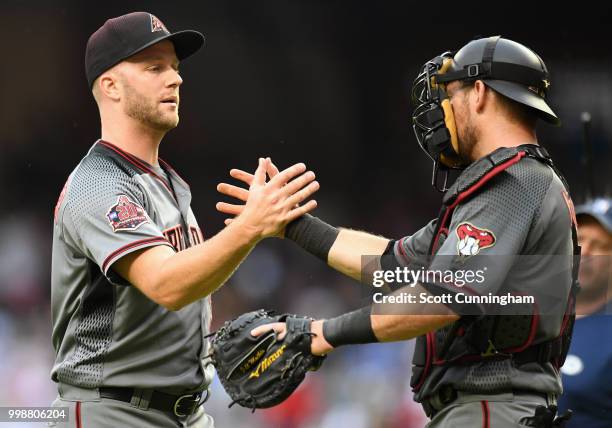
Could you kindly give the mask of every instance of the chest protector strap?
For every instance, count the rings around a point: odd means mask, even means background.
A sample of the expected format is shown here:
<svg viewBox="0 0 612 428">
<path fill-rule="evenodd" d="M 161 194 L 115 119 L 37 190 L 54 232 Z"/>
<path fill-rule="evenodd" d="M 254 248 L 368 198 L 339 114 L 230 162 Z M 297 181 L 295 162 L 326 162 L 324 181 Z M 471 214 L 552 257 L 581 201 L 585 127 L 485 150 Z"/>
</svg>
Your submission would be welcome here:
<svg viewBox="0 0 612 428">
<path fill-rule="evenodd" d="M 574 258 L 572 269 L 572 284 L 560 332 L 556 338 L 535 345 L 531 345 L 537 329 L 538 315 L 527 316 L 514 320 L 526 332 L 527 340 L 519 344 L 498 348 L 494 346 L 497 331 L 502 328 L 499 316 L 465 316 L 451 325 L 417 338 L 413 359 L 412 388 L 416 392 L 423 386 L 432 366 L 467 363 L 489 359 L 512 358 L 517 365 L 533 362 L 545 363 L 550 362 L 558 368 L 563 365 L 569 348 L 575 317 L 575 298 L 579 290 L 578 275 L 580 256 L 580 248 L 578 244 L 575 216 L 572 212 L 572 235 Z M 443 198 L 443 204 L 429 249 L 429 254 L 434 255 L 447 235 L 453 212 L 458 205 L 467 200 L 495 176 L 528 156 L 548 165 L 560 179 L 569 195 L 569 189 L 565 180 L 553 163 L 545 149 L 536 145 L 523 145 L 518 147 L 500 149 L 470 165 L 447 191 Z M 469 345 L 478 352 L 473 354 L 465 353 L 456 358 L 444 359 L 457 338 L 464 338 Z"/>
</svg>

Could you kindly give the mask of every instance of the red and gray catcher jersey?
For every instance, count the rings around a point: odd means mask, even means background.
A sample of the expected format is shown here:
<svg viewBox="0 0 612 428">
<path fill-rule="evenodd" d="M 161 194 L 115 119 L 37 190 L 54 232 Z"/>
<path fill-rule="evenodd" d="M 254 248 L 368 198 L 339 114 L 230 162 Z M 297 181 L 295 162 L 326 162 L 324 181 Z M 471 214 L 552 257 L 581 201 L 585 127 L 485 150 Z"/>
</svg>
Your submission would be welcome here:
<svg viewBox="0 0 612 428">
<path fill-rule="evenodd" d="M 189 187 L 170 166 L 160 160 L 161 167 L 154 167 L 109 143 L 98 140 L 68 178 L 55 209 L 52 266 L 52 337 L 56 358 L 51 374 L 53 381 L 88 388 L 106 386 L 143 388 L 152 388 L 175 394 L 189 390 L 202 389 L 211 381 L 212 373 L 203 366 L 202 360 L 207 353 L 208 343 L 204 336 L 208 334 L 211 319 L 210 298 L 201 299 L 177 311 L 170 311 L 151 300 L 113 270 L 113 264 L 127 253 L 162 244 L 178 251 L 203 242 L 202 234 L 190 207 L 191 195 Z"/>
<path fill-rule="evenodd" d="M 424 258 L 430 271 L 459 273 L 464 272 L 481 272 L 484 280 L 463 286 L 454 280 L 431 282 L 426 288 L 433 294 L 488 296 L 533 296 L 535 302 L 513 314 L 513 305 L 489 304 L 484 318 L 455 330 L 449 326 L 417 339 L 417 349 L 427 350 L 415 353 L 412 383 L 417 401 L 422 401 L 446 385 L 458 390 L 479 394 L 505 393 L 515 390 L 530 390 L 560 395 L 563 391 L 558 369 L 552 362 L 520 361 L 515 358 L 519 353 L 558 337 L 567 325 L 566 308 L 572 285 L 572 262 L 574 254 L 571 225 L 575 223 L 573 204 L 561 179 L 549 165 L 530 157 L 522 158 L 513 148 L 501 148 L 467 168 L 458 178 L 456 184 L 463 183 L 463 178 L 473 176 L 477 185 L 467 187 L 465 200 L 456 206 L 449 220 L 440 228 L 434 220 L 417 232 L 394 243 L 394 256 L 399 264 L 406 266 Z M 514 157 L 491 170 L 482 167 L 493 158 L 504 158 Z M 491 351 L 480 354 L 479 344 L 488 339 Z M 442 355 L 445 344 L 451 344 L 446 355 Z M 453 185 L 449 191 L 451 195 L 457 186 Z"/>
</svg>

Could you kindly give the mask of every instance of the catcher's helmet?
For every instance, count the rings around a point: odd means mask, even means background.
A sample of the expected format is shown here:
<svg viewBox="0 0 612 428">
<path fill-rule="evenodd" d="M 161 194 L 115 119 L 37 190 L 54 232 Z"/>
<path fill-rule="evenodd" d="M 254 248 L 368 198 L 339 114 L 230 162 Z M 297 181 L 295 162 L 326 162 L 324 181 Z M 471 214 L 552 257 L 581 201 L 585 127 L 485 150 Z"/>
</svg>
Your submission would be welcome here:
<svg viewBox="0 0 612 428">
<path fill-rule="evenodd" d="M 453 56 L 450 70 L 438 79 L 437 83 L 444 83 L 456 80 L 470 81 L 481 80 L 488 86 L 497 92 L 519 103 L 534 109 L 534 113 L 547 122 L 554 124 L 560 124 L 558 117 L 548 105 L 545 100 L 550 83 L 548 70 L 540 57 L 522 44 L 496 36 L 488 38 L 483 38 L 469 42 Z"/>
<path fill-rule="evenodd" d="M 536 116 L 550 123 L 559 124 L 559 119 L 545 101 L 550 82 L 547 69 L 541 58 L 530 49 L 516 42 L 496 36 L 471 41 L 456 52 L 446 52 L 425 63 L 413 84 L 412 96 L 415 107 L 413 114 L 413 127 L 418 143 L 434 162 L 434 170 L 432 182 L 435 188 L 442 191 L 446 189 L 446 179 L 448 175 L 448 169 L 463 169 L 467 162 L 459 157 L 459 145 L 452 107 L 446 93 L 446 85 L 453 81 L 473 82 L 479 80 L 492 89 L 506 97 L 528 107 Z M 439 169 L 446 171 L 444 185 L 439 187 L 437 181 Z"/>
</svg>

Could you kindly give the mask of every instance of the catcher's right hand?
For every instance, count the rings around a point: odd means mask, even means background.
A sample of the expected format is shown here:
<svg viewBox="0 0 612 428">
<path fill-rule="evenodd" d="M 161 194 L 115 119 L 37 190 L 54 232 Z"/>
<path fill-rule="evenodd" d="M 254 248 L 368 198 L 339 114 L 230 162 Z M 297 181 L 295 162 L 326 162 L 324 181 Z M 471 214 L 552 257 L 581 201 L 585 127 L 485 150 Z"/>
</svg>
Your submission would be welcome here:
<svg viewBox="0 0 612 428">
<path fill-rule="evenodd" d="M 276 316 L 270 311 L 260 310 L 244 314 L 233 320 L 226 322 L 211 340 L 211 357 L 222 384 L 233 401 L 230 406 L 236 403 L 242 406 L 254 409 L 271 407 L 284 401 L 300 384 L 309 370 L 317 370 L 325 357 L 313 355 L 310 350 L 312 334 L 310 330 L 312 319 L 288 314 Z M 282 340 L 278 339 L 277 333 L 272 329 L 256 337 L 251 334 L 252 329 L 277 322 L 286 323 L 286 333 Z"/>
</svg>

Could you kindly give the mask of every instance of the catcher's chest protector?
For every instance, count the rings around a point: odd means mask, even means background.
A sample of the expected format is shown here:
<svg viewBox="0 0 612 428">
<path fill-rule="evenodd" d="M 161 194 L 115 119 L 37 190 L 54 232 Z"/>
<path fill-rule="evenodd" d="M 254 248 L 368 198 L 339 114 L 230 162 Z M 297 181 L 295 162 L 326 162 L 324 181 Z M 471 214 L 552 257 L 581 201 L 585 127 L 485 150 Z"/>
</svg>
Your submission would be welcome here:
<svg viewBox="0 0 612 428">
<path fill-rule="evenodd" d="M 434 365 L 439 366 L 476 362 L 488 359 L 513 358 L 522 364 L 530 361 L 551 362 L 558 368 L 562 366 L 569 347 L 575 314 L 575 296 L 578 291 L 578 275 L 580 248 L 577 242 L 576 225 L 572 223 L 572 233 L 574 260 L 572 271 L 572 284 L 561 331 L 557 338 L 535 345 L 531 345 L 535 335 L 531 334 L 537 326 L 538 318 L 532 315 L 520 316 L 464 316 L 455 323 L 417 338 L 413 359 L 413 369 L 411 384 L 414 392 L 419 392 Z M 561 180 L 567 190 L 567 184 L 544 149 L 535 145 L 525 145 L 517 147 L 500 149 L 479 160 L 466 169 L 444 195 L 443 204 L 429 248 L 429 254 L 434 256 L 441 247 L 448 235 L 452 216 L 456 207 L 468 200 L 490 181 L 494 177 L 526 157 L 531 157 L 550 166 Z"/>
</svg>

